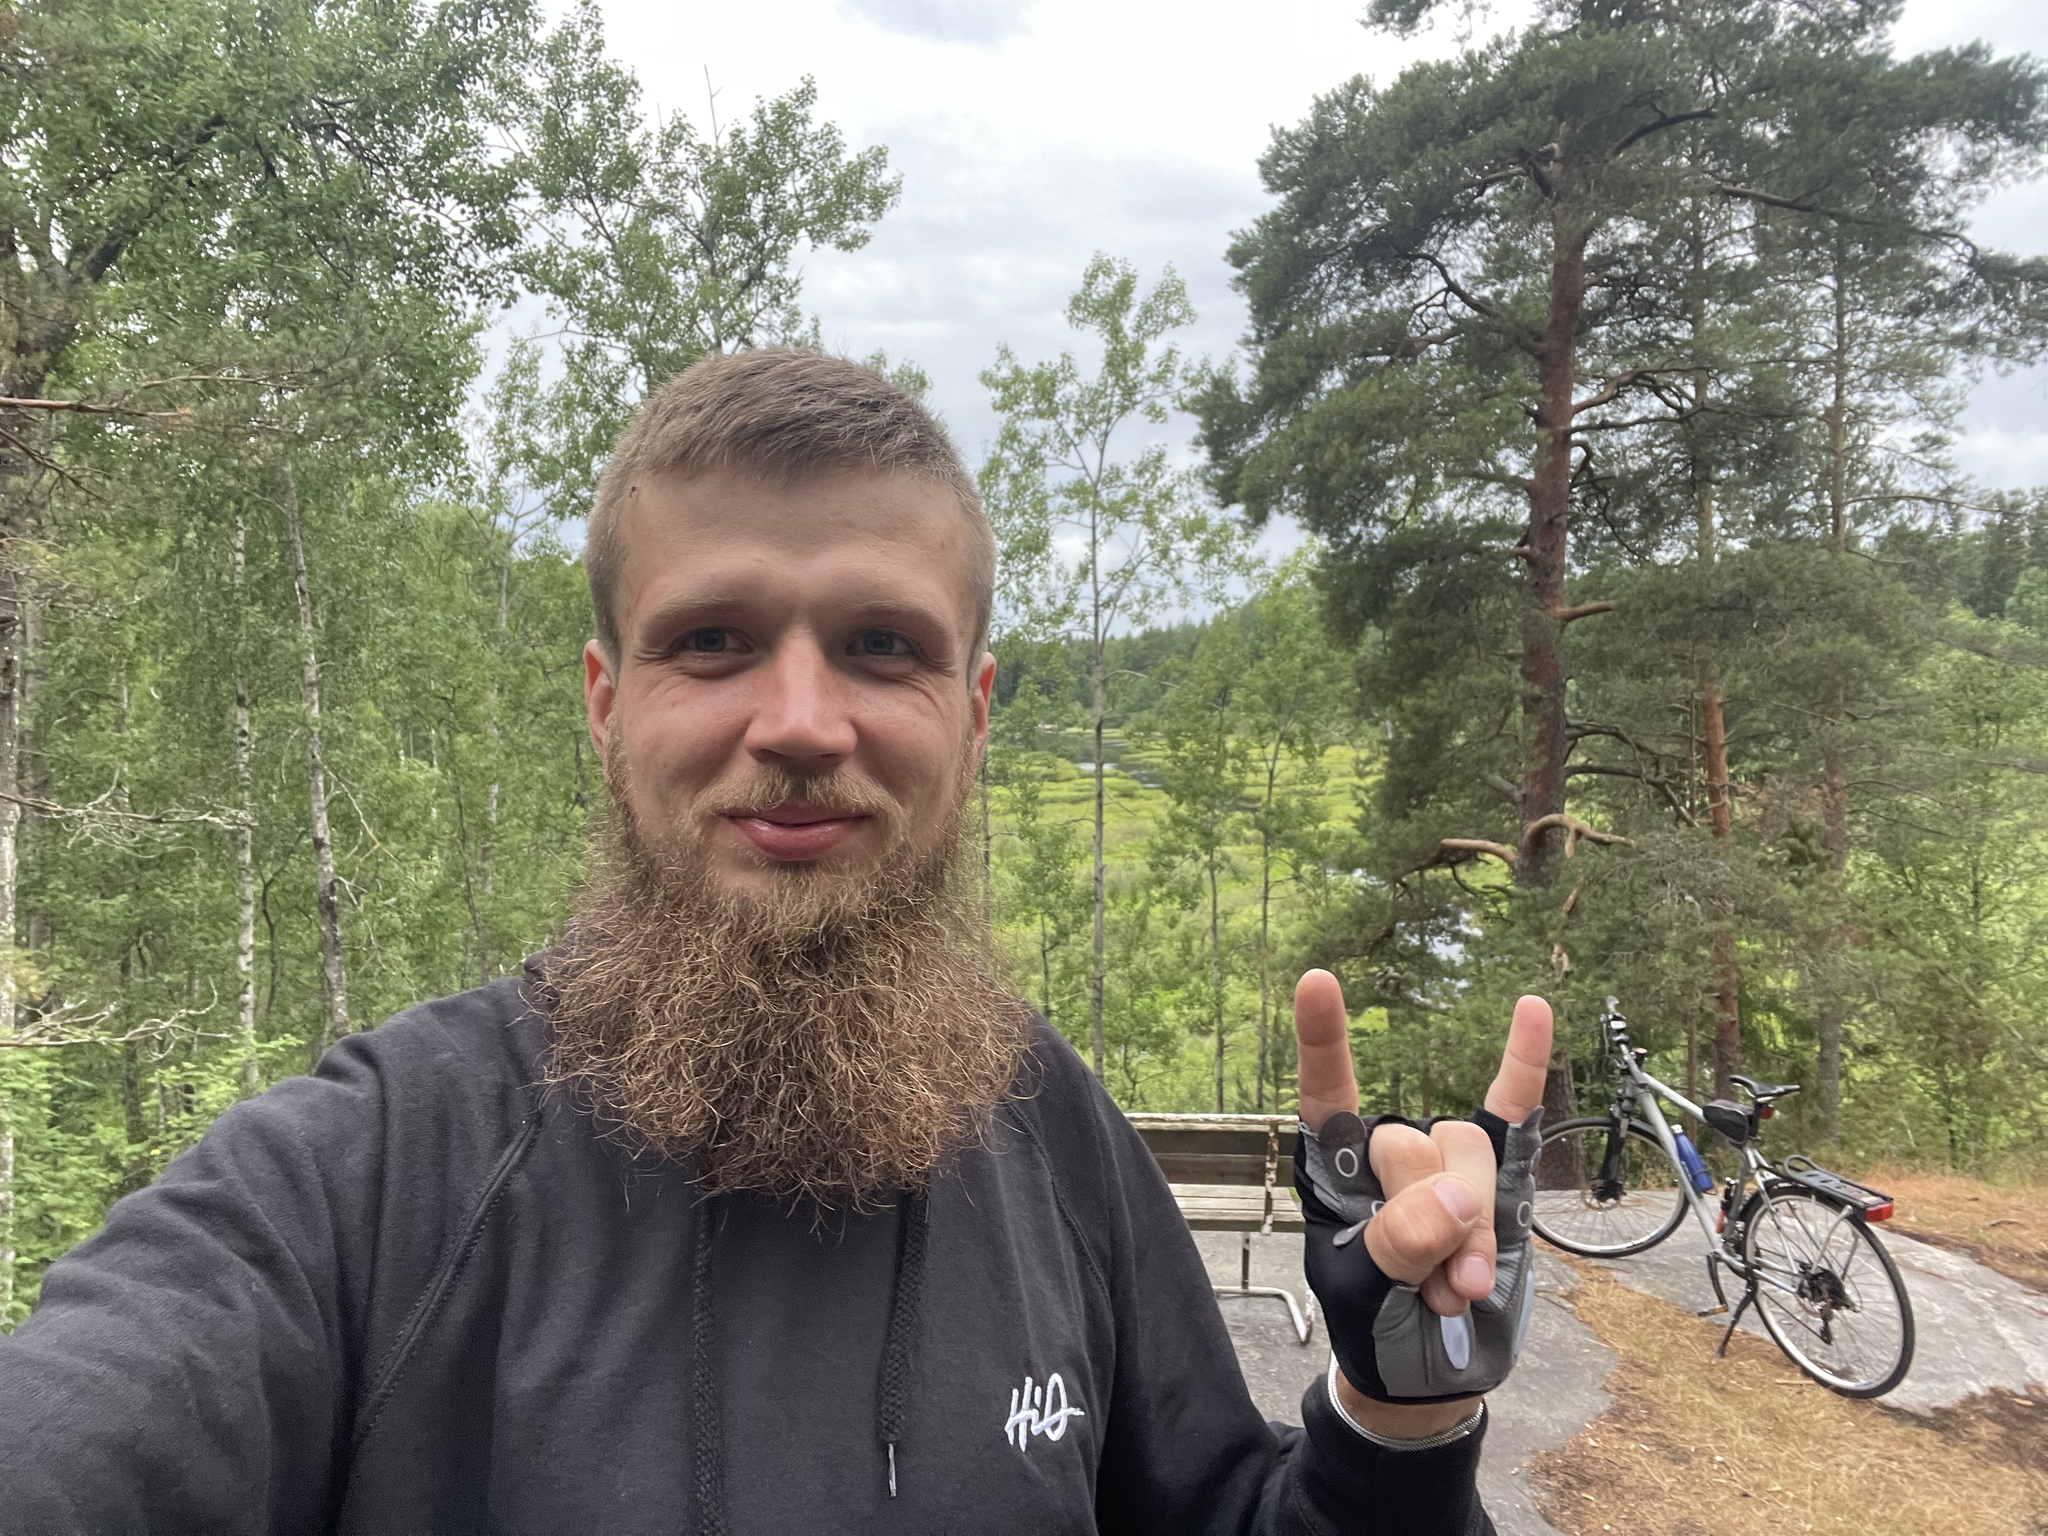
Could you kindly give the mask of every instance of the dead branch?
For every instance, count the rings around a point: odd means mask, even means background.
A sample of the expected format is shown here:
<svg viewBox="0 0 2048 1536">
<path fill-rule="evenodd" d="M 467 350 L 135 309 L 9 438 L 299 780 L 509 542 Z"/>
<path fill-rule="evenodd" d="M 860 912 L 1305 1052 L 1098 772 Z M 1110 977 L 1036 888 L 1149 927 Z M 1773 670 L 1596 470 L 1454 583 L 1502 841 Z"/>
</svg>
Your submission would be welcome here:
<svg viewBox="0 0 2048 1536">
<path fill-rule="evenodd" d="M 1465 853 L 1495 857 L 1512 870 L 1516 865 L 1516 855 L 1513 849 L 1503 844 L 1482 839 L 1446 838 L 1440 840 L 1430 858 L 1423 867 L 1438 863 L 1455 862 L 1441 857 L 1447 853 Z"/>
<path fill-rule="evenodd" d="M 1420 1010 L 1442 1014 L 1447 1014 L 1453 1011 L 1450 1005 L 1428 998 L 1412 987 L 1404 984 L 1405 979 L 1396 967 L 1387 966 L 1374 975 L 1373 980 L 1377 991 L 1390 1001 L 1397 1001 Z"/>
<path fill-rule="evenodd" d="M 184 1040 L 227 1039 L 227 1034 L 186 1027 L 187 1022 L 210 1013 L 218 1001 L 217 996 L 203 1008 L 177 1009 L 167 1017 L 149 1019 L 122 1033 L 102 1033 L 91 1027 L 112 1018 L 118 1009 L 112 1003 L 88 1014 L 78 1004 L 66 1004 L 29 1022 L 10 1034 L 0 1035 L 0 1049 L 52 1050 L 91 1046 L 116 1046 L 147 1041 L 153 1045 L 152 1056 L 158 1060 Z"/>
<path fill-rule="evenodd" d="M 174 809 L 154 813 L 134 812 L 111 802 L 122 789 L 118 783 L 84 806 L 68 806 L 29 796 L 0 792 L 0 799 L 55 822 L 71 822 L 73 842 L 85 841 L 103 845 L 133 847 L 145 827 L 192 824 L 213 826 L 225 830 L 239 830 L 247 821 L 240 811 L 203 812 Z"/>
<path fill-rule="evenodd" d="M 1582 839 L 1601 845 L 1621 845 L 1634 846 L 1632 840 L 1622 835 L 1600 831 L 1568 813 L 1559 812 L 1542 816 L 1527 824 L 1523 830 L 1521 846 L 1525 856 L 1533 850 L 1543 833 L 1561 826 L 1566 832 L 1565 857 L 1570 858 L 1575 852 L 1576 841 Z"/>
<path fill-rule="evenodd" d="M 1566 608 L 1551 608 L 1548 613 L 1561 624 L 1568 624 L 1583 618 L 1613 611 L 1617 605 L 1613 601 L 1601 600 Z"/>
</svg>

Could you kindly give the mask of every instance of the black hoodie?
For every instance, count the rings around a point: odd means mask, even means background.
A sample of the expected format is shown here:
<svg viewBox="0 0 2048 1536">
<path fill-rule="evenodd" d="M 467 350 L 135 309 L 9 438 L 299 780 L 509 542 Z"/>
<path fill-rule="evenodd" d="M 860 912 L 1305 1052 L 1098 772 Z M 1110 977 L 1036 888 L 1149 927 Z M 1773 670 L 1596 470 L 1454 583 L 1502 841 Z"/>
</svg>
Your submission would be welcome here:
<svg viewBox="0 0 2048 1536">
<path fill-rule="evenodd" d="M 1336 1416 L 1319 1381 L 1303 1398 L 1305 1431 L 1263 1423 L 1248 1396 L 1200 1259 L 1154 1161 L 1065 1041 L 1041 1024 L 1026 1068 L 984 1145 L 960 1156 L 923 1196 L 822 1225 L 757 1201 L 699 1198 L 682 1172 L 622 1153 L 566 1098 L 535 1089 L 549 1034 L 519 979 L 410 1010 L 331 1049 L 317 1071 L 231 1109 L 152 1186 L 117 1203 L 103 1231 L 49 1268 L 38 1312 L 0 1344 L 0 1531 L 12 1536 L 81 1532 L 791 1532 L 1475 1533 L 1491 1531 L 1473 1489 L 1480 1433 L 1424 1451 L 1381 1451 Z"/>
</svg>

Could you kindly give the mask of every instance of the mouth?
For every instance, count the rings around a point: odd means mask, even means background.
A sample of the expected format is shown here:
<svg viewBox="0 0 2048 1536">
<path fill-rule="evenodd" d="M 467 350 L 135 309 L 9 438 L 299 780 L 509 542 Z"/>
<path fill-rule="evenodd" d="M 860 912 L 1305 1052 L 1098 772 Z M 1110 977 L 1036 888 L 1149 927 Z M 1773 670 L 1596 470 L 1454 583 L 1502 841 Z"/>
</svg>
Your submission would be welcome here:
<svg viewBox="0 0 2048 1536">
<path fill-rule="evenodd" d="M 808 805 L 798 802 L 786 802 L 778 806 L 731 812 L 724 817 L 740 836 L 761 854 L 780 861 L 801 861 L 816 858 L 834 850 L 857 833 L 870 818 L 865 814 Z"/>
</svg>

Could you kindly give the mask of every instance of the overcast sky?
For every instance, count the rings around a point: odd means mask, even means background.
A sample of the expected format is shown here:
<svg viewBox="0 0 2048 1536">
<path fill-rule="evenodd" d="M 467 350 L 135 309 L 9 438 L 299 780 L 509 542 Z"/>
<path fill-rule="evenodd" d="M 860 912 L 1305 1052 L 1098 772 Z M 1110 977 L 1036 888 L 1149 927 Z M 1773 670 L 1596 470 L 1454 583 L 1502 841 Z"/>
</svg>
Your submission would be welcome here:
<svg viewBox="0 0 2048 1536">
<path fill-rule="evenodd" d="M 805 298 L 833 349 L 862 356 L 879 348 L 922 364 L 969 460 L 978 461 L 994 426 L 977 376 L 1005 340 L 1026 360 L 1050 356 L 1070 340 L 1060 312 L 1088 257 L 1098 249 L 1133 260 L 1148 279 L 1170 262 L 1187 281 L 1201 318 L 1186 340 L 1189 350 L 1221 357 L 1239 340 L 1244 318 L 1223 255 L 1230 238 L 1268 205 L 1255 168 L 1274 126 L 1298 123 L 1316 96 L 1360 71 L 1384 82 L 1414 58 L 1451 50 L 1446 30 L 1403 44 L 1359 26 L 1366 0 L 1175 0 L 749 0 L 745 4 L 679 5 L 673 0 L 602 0 L 611 51 L 639 74 L 650 108 L 705 119 L 707 77 L 727 121 L 810 74 L 818 82 L 821 115 L 841 126 L 851 145 L 884 144 L 904 178 L 903 197 L 862 252 L 807 257 Z M 1991 485 L 2048 484 L 2048 371 L 1985 383 L 1973 401 L 1960 454 L 1967 469 Z M 1985 39 L 1999 51 L 2048 54 L 2048 5 L 1992 0 L 1910 0 L 1898 35 L 1901 52 Z M 2004 191 L 1977 218 L 1979 238 L 2022 253 L 2048 253 L 2048 186 Z M 1522 14 L 1517 4 L 1493 10 L 1503 23 Z"/>
</svg>

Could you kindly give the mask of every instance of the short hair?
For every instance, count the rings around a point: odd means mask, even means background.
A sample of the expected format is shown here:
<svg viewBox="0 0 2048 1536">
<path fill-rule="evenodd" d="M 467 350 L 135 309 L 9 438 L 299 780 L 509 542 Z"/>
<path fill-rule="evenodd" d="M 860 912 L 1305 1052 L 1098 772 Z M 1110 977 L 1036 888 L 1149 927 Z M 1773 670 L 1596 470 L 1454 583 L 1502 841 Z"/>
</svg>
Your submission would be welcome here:
<svg viewBox="0 0 2048 1536">
<path fill-rule="evenodd" d="M 951 491 L 968 528 L 968 581 L 975 626 L 969 664 L 986 642 L 993 607 L 996 543 L 976 485 L 940 421 L 913 395 L 870 367 L 825 354 L 778 347 L 708 356 L 661 385 L 643 402 L 621 434 L 601 478 L 587 530 L 584 557 L 598 641 L 608 659 L 617 664 L 623 642 L 614 602 L 623 558 L 620 516 L 634 486 L 654 476 L 688 476 L 738 471 L 794 482 L 839 469 L 918 475 Z"/>
</svg>

